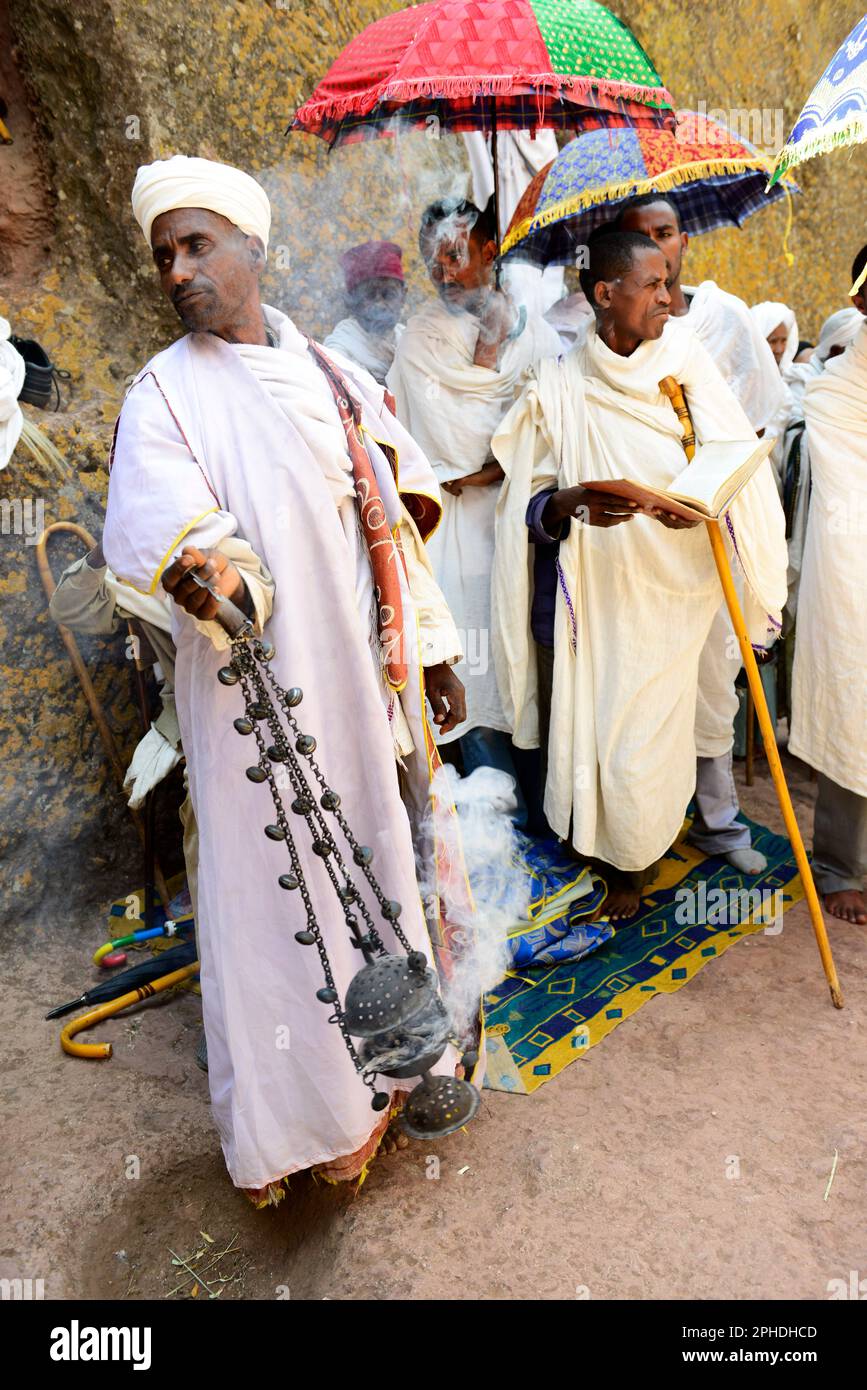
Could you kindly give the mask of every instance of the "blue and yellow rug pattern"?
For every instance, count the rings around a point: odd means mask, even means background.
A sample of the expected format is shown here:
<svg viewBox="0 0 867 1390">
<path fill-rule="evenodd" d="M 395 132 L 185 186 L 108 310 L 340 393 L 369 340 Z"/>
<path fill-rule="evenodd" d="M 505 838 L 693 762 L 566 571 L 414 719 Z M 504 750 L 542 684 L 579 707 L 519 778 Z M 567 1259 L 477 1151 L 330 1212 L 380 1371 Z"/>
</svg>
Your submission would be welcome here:
<svg viewBox="0 0 867 1390">
<path fill-rule="evenodd" d="M 781 915 L 804 896 L 789 841 L 740 815 L 751 826 L 753 846 L 768 858 L 766 872 L 747 879 L 721 858 L 707 857 L 684 840 L 689 821 L 663 861 L 659 875 L 636 920 L 617 926 L 614 936 L 582 960 L 511 971 L 485 999 L 487 1054 L 486 1084 L 490 1089 L 529 1094 L 586 1053 L 657 994 L 675 992 L 737 941 L 758 931 L 779 932 Z"/>
</svg>

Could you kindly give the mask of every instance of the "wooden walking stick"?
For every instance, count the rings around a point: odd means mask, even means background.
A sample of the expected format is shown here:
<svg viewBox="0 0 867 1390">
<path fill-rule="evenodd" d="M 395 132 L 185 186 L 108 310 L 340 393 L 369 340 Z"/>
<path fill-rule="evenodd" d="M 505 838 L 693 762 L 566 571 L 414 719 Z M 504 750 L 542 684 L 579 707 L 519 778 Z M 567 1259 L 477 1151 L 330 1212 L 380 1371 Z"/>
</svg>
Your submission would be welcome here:
<svg viewBox="0 0 867 1390">
<path fill-rule="evenodd" d="M 834 1007 L 843 1008 L 843 999 L 820 904 L 811 869 L 787 786 L 761 678 L 744 619 L 718 520 L 708 519 L 706 525 L 720 580 L 743 660 L 776 793 L 802 882 L 819 951 Z M 659 382 L 660 389 L 670 400 L 684 430 L 683 446 L 689 460 L 694 457 L 696 440 L 683 389 L 673 376 Z"/>
</svg>

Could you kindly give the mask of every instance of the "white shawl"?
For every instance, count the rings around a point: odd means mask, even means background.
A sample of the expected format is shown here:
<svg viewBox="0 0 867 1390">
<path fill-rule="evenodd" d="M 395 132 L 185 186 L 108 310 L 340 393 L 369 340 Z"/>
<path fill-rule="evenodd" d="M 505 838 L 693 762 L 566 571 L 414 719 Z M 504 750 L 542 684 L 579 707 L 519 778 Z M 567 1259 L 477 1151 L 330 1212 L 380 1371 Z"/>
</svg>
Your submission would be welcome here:
<svg viewBox="0 0 867 1390">
<path fill-rule="evenodd" d="M 17 400 L 25 379 L 26 365 L 24 359 L 13 345 L 8 341 L 11 332 L 9 322 L 0 316 L 0 469 L 6 466 L 19 440 L 23 426 L 23 414 Z"/>
<path fill-rule="evenodd" d="M 867 797 L 867 579 L 867 324 L 863 324 L 855 340 L 845 353 L 829 361 L 819 379 L 806 390 L 805 408 L 812 480 L 812 491 L 800 587 L 792 693 L 792 722 L 788 750 L 847 789 Z"/>
<path fill-rule="evenodd" d="M 383 384 L 394 359 L 396 344 L 403 331 L 402 325 L 398 324 L 391 333 L 384 335 L 374 335 L 367 331 L 356 318 L 350 316 L 339 321 L 322 344 L 328 352 L 335 350 L 368 372 L 378 383 Z"/>
<path fill-rule="evenodd" d="M 737 399 L 754 429 L 767 431 L 785 403 L 785 388 L 766 337 L 744 301 L 724 291 L 714 281 L 704 281 L 695 289 L 684 286 L 684 292 L 693 295 L 688 316 L 695 333 Z"/>
</svg>

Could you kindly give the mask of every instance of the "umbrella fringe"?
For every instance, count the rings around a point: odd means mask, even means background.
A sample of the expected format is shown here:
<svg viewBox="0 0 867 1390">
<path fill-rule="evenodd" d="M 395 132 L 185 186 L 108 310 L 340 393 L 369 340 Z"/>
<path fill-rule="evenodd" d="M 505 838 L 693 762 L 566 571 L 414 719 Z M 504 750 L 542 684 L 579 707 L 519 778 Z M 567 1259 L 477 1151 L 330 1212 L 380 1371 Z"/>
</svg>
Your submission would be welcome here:
<svg viewBox="0 0 867 1390">
<path fill-rule="evenodd" d="M 819 155 L 830 153 L 839 147 L 867 141 L 867 116 L 862 112 L 854 112 L 849 116 L 835 125 L 821 128 L 805 136 L 793 145 L 785 145 L 778 155 L 774 164 L 768 187 L 774 186 L 789 168 Z"/>
<path fill-rule="evenodd" d="M 666 88 L 577 75 L 527 73 L 490 77 L 471 76 L 459 77 L 389 78 L 372 88 L 360 99 L 359 93 L 329 97 L 304 103 L 296 113 L 293 125 L 301 130 L 325 120 L 339 120 L 351 115 L 366 116 L 380 103 L 402 103 L 421 98 L 469 98 L 512 94 L 522 88 L 535 89 L 536 96 L 558 95 L 567 89 L 573 97 L 595 93 L 604 98 L 673 109 L 673 98 Z"/>
<path fill-rule="evenodd" d="M 529 235 L 559 221 L 605 203 L 613 203 L 650 192 L 664 193 L 686 183 L 752 171 L 767 172 L 770 161 L 756 157 L 748 159 L 710 160 L 681 165 L 644 179 L 607 186 L 603 190 L 592 189 L 569 198 L 540 214 L 533 214 L 522 221 L 503 241 L 502 255 L 514 248 Z"/>
</svg>

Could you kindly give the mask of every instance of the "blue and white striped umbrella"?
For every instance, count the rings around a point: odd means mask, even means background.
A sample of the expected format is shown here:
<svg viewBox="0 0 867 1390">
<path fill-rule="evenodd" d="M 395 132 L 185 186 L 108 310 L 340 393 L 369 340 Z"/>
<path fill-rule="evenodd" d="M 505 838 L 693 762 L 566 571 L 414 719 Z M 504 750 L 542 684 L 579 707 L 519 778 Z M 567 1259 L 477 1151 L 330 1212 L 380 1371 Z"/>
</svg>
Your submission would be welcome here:
<svg viewBox="0 0 867 1390">
<path fill-rule="evenodd" d="M 772 187 L 787 170 L 817 155 L 867 140 L 867 14 L 855 26 L 826 68 L 803 108 L 786 143 L 776 158 L 768 187 Z"/>
</svg>

